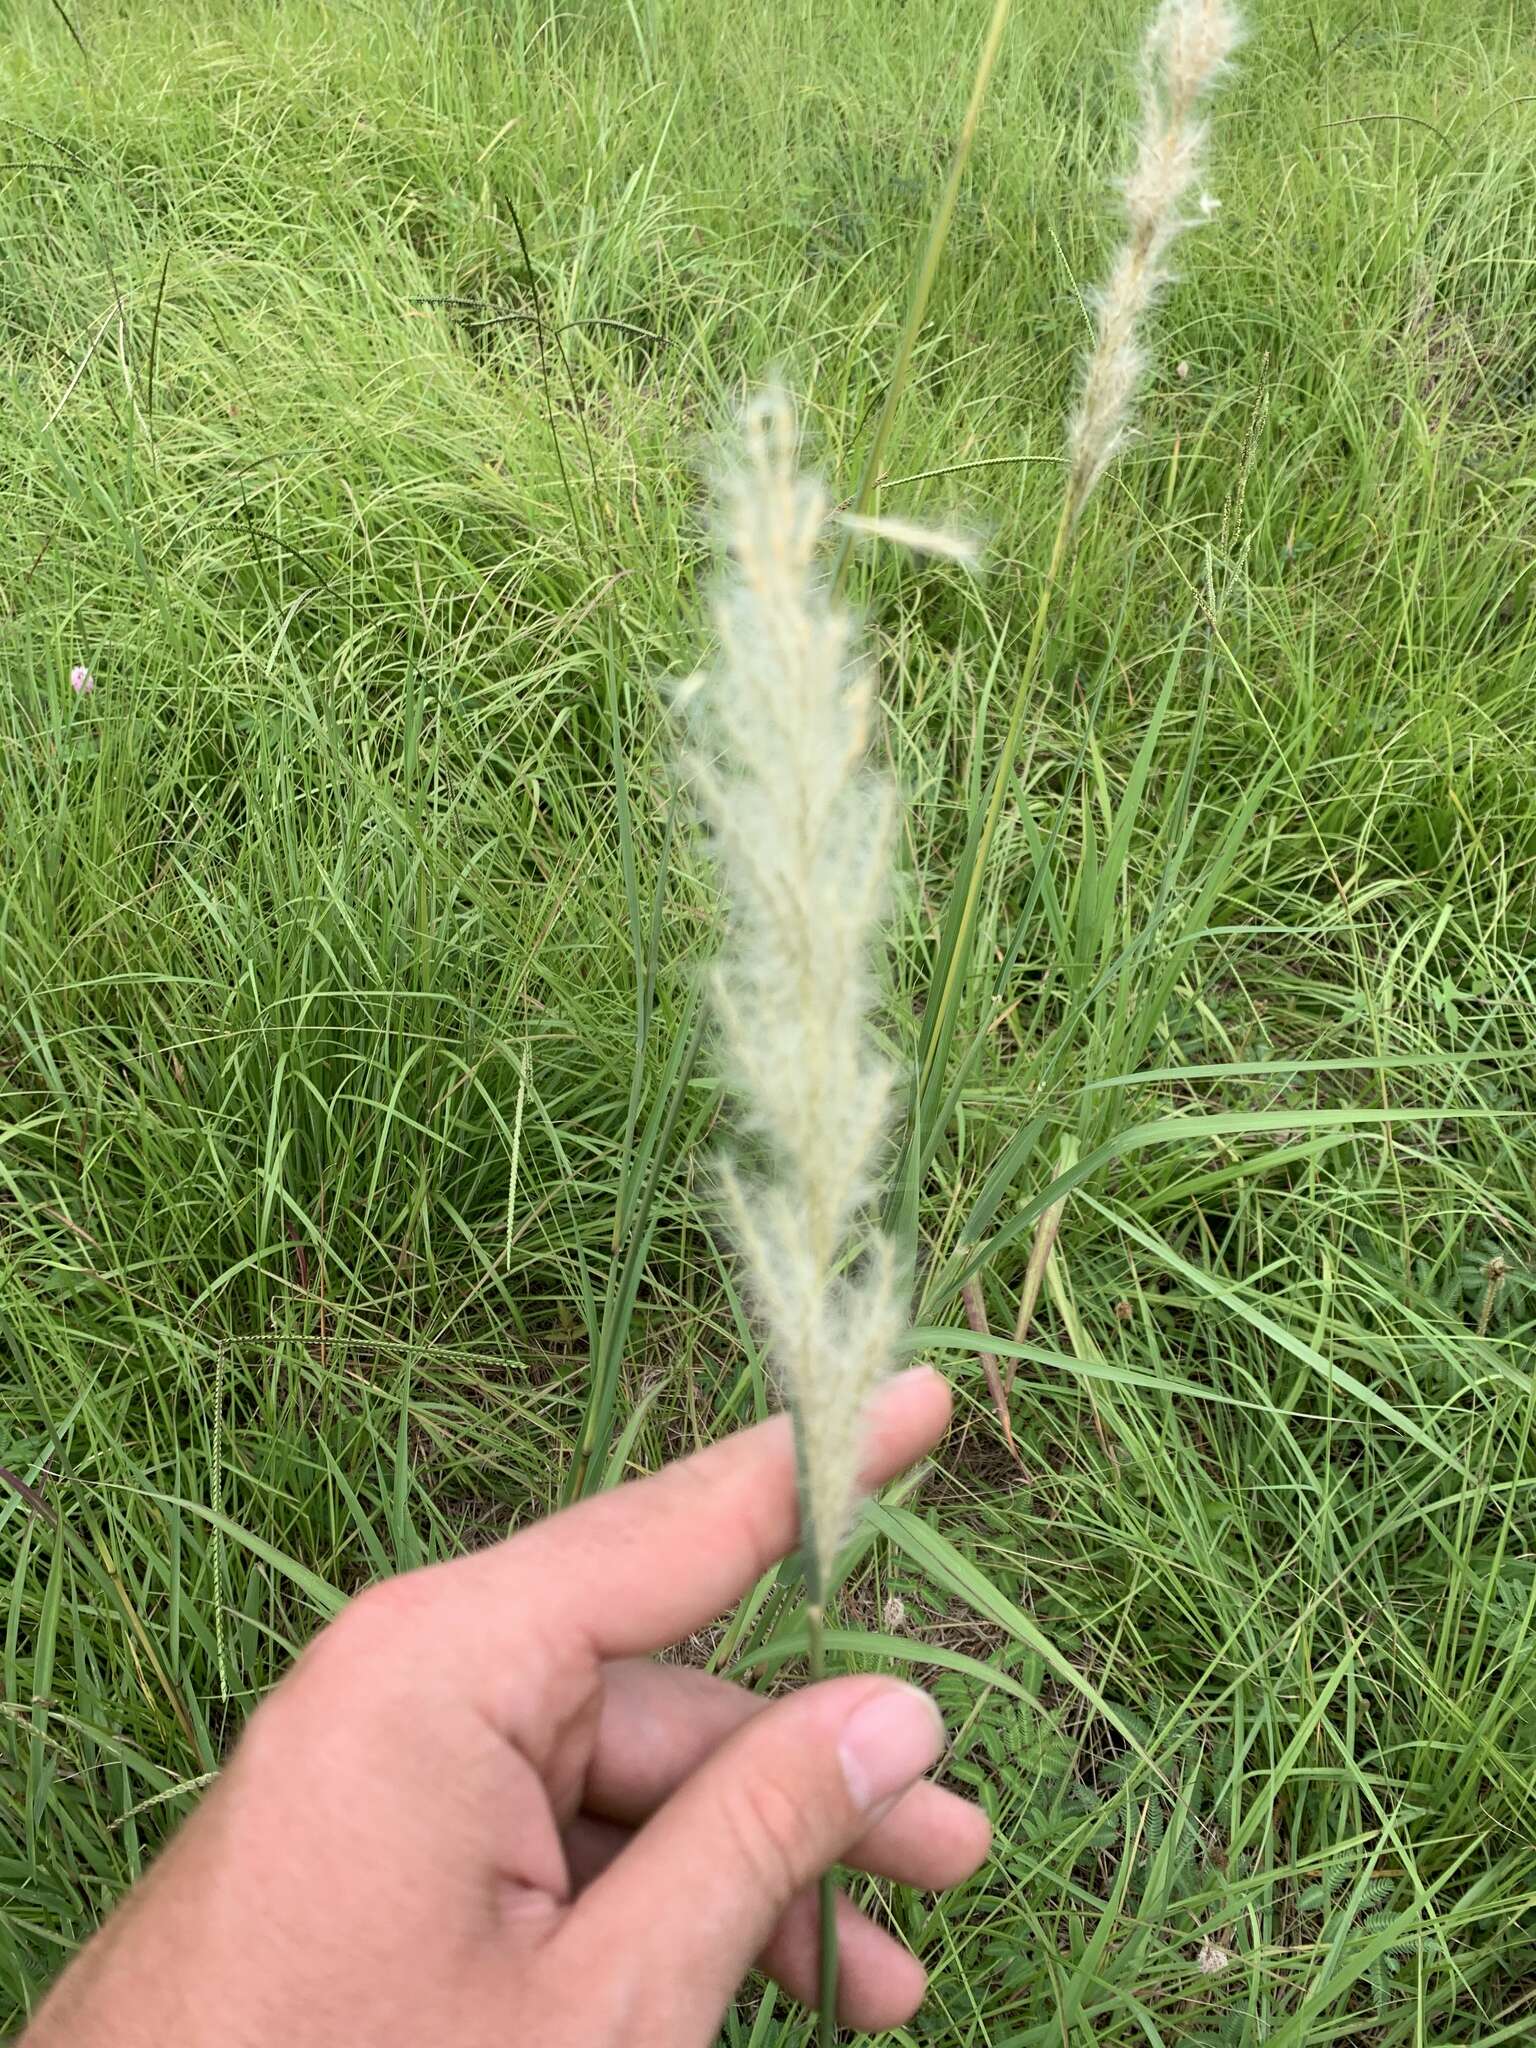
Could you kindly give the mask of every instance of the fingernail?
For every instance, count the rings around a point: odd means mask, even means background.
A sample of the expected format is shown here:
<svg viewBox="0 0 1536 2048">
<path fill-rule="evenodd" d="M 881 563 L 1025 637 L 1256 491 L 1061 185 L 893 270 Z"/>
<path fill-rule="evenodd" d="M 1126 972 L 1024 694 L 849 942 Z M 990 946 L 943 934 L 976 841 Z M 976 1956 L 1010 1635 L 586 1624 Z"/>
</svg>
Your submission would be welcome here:
<svg viewBox="0 0 1536 2048">
<path fill-rule="evenodd" d="M 887 1688 L 858 1708 L 844 1727 L 839 1748 L 840 1762 L 851 1799 L 857 1809 L 866 1812 L 896 1797 L 936 1762 L 944 1747 L 944 1726 L 938 1710 L 927 1695 L 911 1687 Z"/>
</svg>

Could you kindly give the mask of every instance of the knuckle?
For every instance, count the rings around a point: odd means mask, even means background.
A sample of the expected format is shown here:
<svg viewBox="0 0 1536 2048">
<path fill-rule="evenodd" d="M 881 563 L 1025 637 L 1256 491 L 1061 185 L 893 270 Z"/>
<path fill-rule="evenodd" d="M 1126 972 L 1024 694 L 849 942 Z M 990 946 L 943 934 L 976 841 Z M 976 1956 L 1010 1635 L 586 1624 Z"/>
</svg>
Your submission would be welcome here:
<svg viewBox="0 0 1536 2048">
<path fill-rule="evenodd" d="M 350 1674 L 377 1655 L 384 1632 L 384 1622 L 376 1597 L 379 1588 L 370 1588 L 352 1601 L 309 1642 L 294 1667 L 289 1683 L 295 1693 L 311 1694 L 348 1681 Z"/>
<path fill-rule="evenodd" d="M 786 1547 L 786 1533 L 770 1502 L 753 1490 L 739 1491 L 730 1489 L 731 1540 L 751 1559 L 780 1557 Z M 703 1460 L 686 1457 L 667 1469 L 663 1482 L 669 1490 L 681 1521 L 717 1524 L 722 1503 L 722 1482 Z"/>
<path fill-rule="evenodd" d="M 351 1668 L 364 1662 L 371 1664 L 381 1657 L 399 1656 L 410 1638 L 419 1630 L 430 1600 L 427 1572 L 412 1572 L 374 1582 L 357 1595 L 312 1643 L 305 1656 L 319 1665 Z"/>
<path fill-rule="evenodd" d="M 724 1819 L 728 1842 L 750 1877 L 766 1896 L 788 1900 L 814 1873 L 811 1846 L 813 1832 L 801 1789 L 771 1775 L 739 1780 L 727 1800 Z"/>
<path fill-rule="evenodd" d="M 309 1642 L 288 1674 L 269 1696 L 260 1711 L 274 1727 L 301 1729 L 312 1715 L 324 1716 L 344 1706 L 354 1714 L 361 1705 L 376 1705 L 389 1697 L 399 1676 L 408 1675 L 413 1661 L 406 1653 L 421 1603 L 420 1573 L 375 1583 L 359 1594 Z"/>
<path fill-rule="evenodd" d="M 273 1787 L 290 1787 L 315 1748 L 316 1730 L 312 1696 L 304 1680 L 303 1658 L 264 1698 L 245 1724 L 226 1767 L 225 1778 L 248 1790 L 257 1789 L 269 1797 Z"/>
<path fill-rule="evenodd" d="M 373 1619 L 349 1606 L 313 1638 L 278 1684 L 267 1694 L 243 1730 L 234 1758 L 243 1780 L 290 1782 L 295 1774 L 306 1775 L 316 1757 L 330 1753 L 337 1728 L 345 1727 L 355 1741 L 377 1722 L 381 1688 L 367 1679 L 371 1668 L 377 1668 L 379 1635 Z"/>
</svg>

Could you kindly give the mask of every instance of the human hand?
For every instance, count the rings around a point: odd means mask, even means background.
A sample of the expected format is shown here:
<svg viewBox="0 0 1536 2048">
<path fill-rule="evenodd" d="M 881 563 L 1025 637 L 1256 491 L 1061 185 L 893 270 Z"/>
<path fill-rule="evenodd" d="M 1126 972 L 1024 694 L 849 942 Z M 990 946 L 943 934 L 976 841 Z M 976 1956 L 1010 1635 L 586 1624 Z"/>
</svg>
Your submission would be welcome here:
<svg viewBox="0 0 1536 2048">
<path fill-rule="evenodd" d="M 698 1671 L 643 1660 L 713 1620 L 796 1542 L 793 1448 L 782 1417 L 535 1525 L 495 1548 L 373 1586 L 322 1632 L 253 1717 L 220 1782 L 46 2000 L 24 2048 L 341 2048 L 414 2048 L 425 2040 L 451 2048 L 706 2048 L 754 1961 L 808 2003 L 816 1984 L 816 1877 L 835 1860 L 929 1889 L 960 1881 L 981 1862 L 989 1833 L 980 1813 L 921 1777 L 942 1752 L 942 1724 L 924 1695 L 884 1677 L 840 1677 L 767 1702 Z M 903 1946 L 841 1901 L 842 2018 L 866 2030 L 900 2024 L 919 2004 L 924 1972 Z M 932 1445 L 948 1420 L 948 1392 L 938 1375 L 917 1369 L 890 1383 L 872 1414 L 866 1480 L 878 1485 Z"/>
</svg>

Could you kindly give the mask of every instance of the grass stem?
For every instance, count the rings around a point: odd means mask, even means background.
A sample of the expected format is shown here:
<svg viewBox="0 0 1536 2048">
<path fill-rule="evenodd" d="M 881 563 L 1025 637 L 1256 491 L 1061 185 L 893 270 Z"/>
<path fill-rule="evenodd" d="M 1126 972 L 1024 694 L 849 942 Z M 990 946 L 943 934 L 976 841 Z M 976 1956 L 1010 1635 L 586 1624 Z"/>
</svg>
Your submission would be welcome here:
<svg viewBox="0 0 1536 2048">
<path fill-rule="evenodd" d="M 838 1939 L 836 1919 L 837 1887 L 835 1870 L 828 1869 L 819 1880 L 819 1950 L 817 2039 L 821 2048 L 831 2048 L 837 2038 L 837 2005 L 839 1966 Z M 807 1608 L 808 1667 L 813 1684 L 826 1676 L 825 1606 L 820 1599 L 812 1599 Z"/>
<path fill-rule="evenodd" d="M 948 1048 L 962 995 L 980 909 L 982 885 L 988 858 L 1003 813 L 1024 730 L 1026 710 L 1033 700 L 1044 650 L 1053 601 L 1069 553 L 1073 531 L 1071 495 L 1064 498 L 1049 561 L 1040 586 L 1030 638 L 965 881 L 965 893 L 952 945 L 941 965 L 942 979 L 924 1031 L 925 1045 L 918 1086 L 920 1099 L 929 1085 L 935 1064 Z"/>
<path fill-rule="evenodd" d="M 996 0 L 949 170 L 914 277 L 906 317 L 878 419 L 851 510 L 856 518 L 868 513 L 879 486 L 880 470 L 897 407 L 906 384 L 917 339 L 922 327 L 973 145 L 981 111 L 1011 10 L 1011 0 Z M 834 591 L 842 589 L 856 533 L 850 527 L 844 532 L 834 563 L 832 582 Z"/>
</svg>

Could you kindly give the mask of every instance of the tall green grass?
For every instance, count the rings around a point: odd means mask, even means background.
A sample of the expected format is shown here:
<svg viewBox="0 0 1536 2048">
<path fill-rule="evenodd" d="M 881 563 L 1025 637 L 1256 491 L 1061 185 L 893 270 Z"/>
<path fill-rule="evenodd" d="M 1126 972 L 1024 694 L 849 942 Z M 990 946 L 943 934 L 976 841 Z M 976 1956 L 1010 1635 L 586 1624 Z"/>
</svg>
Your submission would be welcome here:
<svg viewBox="0 0 1536 2048">
<path fill-rule="evenodd" d="M 857 478 L 985 25 L 979 6 L 411 5 L 71 9 L 17 0 L 0 53 L 0 863 L 0 1693 L 0 2017 L 13 2023 L 161 1841 L 293 1650 L 361 1582 L 475 1541 L 751 1417 L 768 1396 L 696 1174 L 717 1106 L 712 1054 L 694 1050 L 695 974 L 715 907 L 675 808 L 654 681 L 698 643 L 697 459 L 734 393 L 775 362 L 805 395 L 830 473 Z M 956 1734 L 949 1769 L 995 1811 L 998 1855 L 958 1896 L 891 1907 L 937 1968 L 919 2039 L 969 2044 L 1521 2042 L 1536 1998 L 1532 1697 L 1532 878 L 1536 801 L 1530 604 L 1536 36 L 1502 4 L 1345 7 L 1262 13 L 1218 127 L 1224 205 L 1168 303 L 1143 437 L 1085 524 L 977 906 L 978 949 L 900 1186 L 920 1255 L 920 1342 L 954 1377 L 962 1418 L 937 1470 L 865 1524 L 835 1653 L 908 1663 L 937 1686 Z M 856 555 L 850 572 L 889 680 L 885 745 L 910 799 L 891 1048 L 913 1062 L 955 878 L 1007 724 L 1059 501 L 1060 422 L 1106 245 L 1140 7 L 1115 3 L 1021 13 L 1004 45 L 884 468 L 884 504 L 990 530 L 990 575 Z M 762 1683 L 800 1656 L 790 1588 L 764 1585 L 700 1655 Z M 804 2040 L 805 2020 L 766 1990 L 738 2007 L 730 2041 Z M 1028 1329 L 1012 1337 L 1041 1218 L 1065 1202 Z M 983 1364 L 1014 1369 L 1009 1456 Z"/>
</svg>

